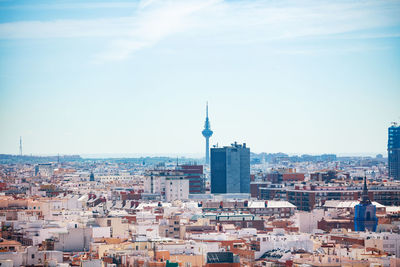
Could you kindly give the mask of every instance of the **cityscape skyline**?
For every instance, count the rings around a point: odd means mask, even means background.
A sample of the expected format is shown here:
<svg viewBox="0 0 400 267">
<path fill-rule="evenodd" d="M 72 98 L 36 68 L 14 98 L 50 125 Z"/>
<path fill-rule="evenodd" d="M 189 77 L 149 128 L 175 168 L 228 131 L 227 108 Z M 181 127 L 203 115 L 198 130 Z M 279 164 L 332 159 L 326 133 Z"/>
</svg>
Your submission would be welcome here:
<svg viewBox="0 0 400 267">
<path fill-rule="evenodd" d="M 206 156 L 204 157 L 204 152 L 194 152 L 182 153 L 172 152 L 150 153 L 146 152 L 142 153 L 122 152 L 116 153 L 105 152 L 101 153 L 58 153 L 23 153 L 22 142 L 22 138 L 20 135 L 18 145 L 18 153 L 0 153 L 1 154 L 6 154 L 23 156 L 27 156 L 31 155 L 36 156 L 43 156 L 66 155 L 79 155 L 85 158 L 114 158 L 145 157 L 156 157 L 160 156 L 171 157 L 179 157 L 205 158 L 207 163 L 207 148 L 210 149 L 210 148 L 206 139 Z M 252 152 L 257 154 L 264 153 L 284 153 L 290 156 L 311 155 L 336 154 L 335 155 L 343 157 L 349 156 L 372 157 L 379 155 L 388 156 L 388 152 L 387 150 L 384 152 L 355 152 L 351 153 L 351 152 L 346 153 L 328 152 L 313 153 L 305 152 L 298 153 L 294 152 L 280 151 L 260 151 Z M 206 114 L 206 125 L 210 125 L 208 118 L 208 103 L 207 101 Z M 218 141 L 214 144 L 211 143 L 211 147 L 219 147 Z M 391 126 L 395 125 L 395 126 L 399 125 L 395 122 L 392 122 Z M 211 136 L 213 133 L 211 131 Z"/>
<path fill-rule="evenodd" d="M 189 152 L 185 153 L 169 152 L 152 153 L 146 152 L 141 153 L 123 152 L 119 152 L 114 153 L 110 152 L 90 153 L 62 153 L 58 152 L 48 153 L 23 153 L 22 142 L 22 137 L 20 135 L 18 145 L 18 153 L 0 153 L 0 154 L 21 155 L 45 156 L 64 155 L 80 155 L 87 158 L 116 158 L 121 157 L 121 158 L 150 156 L 151 157 L 163 156 L 172 157 L 184 157 L 203 158 L 204 153 L 198 152 Z M 380 154 L 386 157 L 388 155 L 387 150 L 384 152 L 347 152 L 342 153 L 334 152 L 321 152 L 317 153 L 309 152 L 289 152 L 280 150 L 278 151 L 259 151 L 253 152 L 257 154 L 262 153 L 284 153 L 290 156 L 299 155 L 311 155 L 334 154 L 345 157 L 348 156 L 375 156 Z M 208 117 L 208 101 L 206 107 L 206 118 L 205 127 L 202 132 L 204 138 L 203 133 L 205 129 L 210 129 L 209 127 L 210 125 Z M 207 163 L 207 148 L 210 149 L 210 148 L 206 139 L 206 156 L 204 157 Z M 218 147 L 218 142 L 214 143 L 211 143 L 211 147 Z M 398 125 L 395 121 L 390 125 Z M 211 136 L 214 132 L 211 131 Z"/>
<path fill-rule="evenodd" d="M 400 266 L 400 0 L 252 0 L 61 0 L 0 0 L 0 266 L 163 267 L 208 267 L 321 266 L 342 267 Z"/>
</svg>

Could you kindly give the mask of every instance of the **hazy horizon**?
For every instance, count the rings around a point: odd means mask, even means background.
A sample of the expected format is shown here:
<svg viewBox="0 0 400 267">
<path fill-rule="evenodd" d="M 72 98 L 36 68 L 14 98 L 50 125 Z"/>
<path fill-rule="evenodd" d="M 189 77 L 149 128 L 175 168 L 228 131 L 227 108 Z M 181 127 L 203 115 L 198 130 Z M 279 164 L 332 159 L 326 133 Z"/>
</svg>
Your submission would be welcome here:
<svg viewBox="0 0 400 267">
<path fill-rule="evenodd" d="M 51 157 L 58 156 L 70 156 L 77 155 L 85 159 L 89 159 L 116 158 L 129 158 L 152 157 L 166 157 L 173 158 L 177 157 L 182 158 L 200 159 L 200 160 L 204 159 L 204 153 L 157 153 L 111 153 L 79 154 L 37 154 L 31 153 L 33 154 L 23 154 L 23 156 Z M 386 158 L 388 154 L 380 153 L 369 153 L 339 153 L 335 156 L 342 157 L 374 157 L 379 154 L 381 154 Z M 304 154 L 313 156 L 327 154 L 335 154 L 333 153 L 323 153 L 319 154 L 305 153 L 288 153 L 280 151 L 281 152 L 255 152 L 251 151 L 251 153 L 259 154 L 264 153 L 271 154 L 282 153 L 286 154 L 290 156 L 300 156 Z M 7 155 L 20 156 L 16 154 L 5 154 Z M 0 153 L 1 155 L 6 153 Z"/>
</svg>

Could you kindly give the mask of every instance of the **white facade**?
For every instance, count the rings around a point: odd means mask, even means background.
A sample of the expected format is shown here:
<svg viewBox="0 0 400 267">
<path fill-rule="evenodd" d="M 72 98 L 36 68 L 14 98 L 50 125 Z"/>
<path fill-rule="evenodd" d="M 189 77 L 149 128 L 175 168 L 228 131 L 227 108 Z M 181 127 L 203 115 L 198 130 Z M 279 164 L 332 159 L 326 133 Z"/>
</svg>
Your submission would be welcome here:
<svg viewBox="0 0 400 267">
<path fill-rule="evenodd" d="M 110 238 L 111 236 L 111 227 L 93 227 L 92 230 L 93 238 Z"/>
<path fill-rule="evenodd" d="M 288 218 L 295 214 L 296 206 L 287 201 L 281 201 L 269 200 L 267 201 L 250 201 L 248 204 L 248 209 L 252 211 L 252 213 L 257 214 L 271 216 L 275 216 L 279 218 Z"/>
<path fill-rule="evenodd" d="M 134 225 L 134 231 L 137 235 L 141 236 L 145 236 L 148 238 L 158 238 L 160 237 L 159 232 L 159 224 L 157 223 L 153 223 L 149 221 L 145 222 L 141 222 Z"/>
<path fill-rule="evenodd" d="M 180 200 L 188 200 L 189 196 L 189 180 L 183 178 L 177 179 L 173 178 L 175 179 L 167 179 L 165 183 L 166 183 L 165 194 L 166 201 L 171 202 L 169 201 Z"/>
<path fill-rule="evenodd" d="M 277 249 L 284 250 L 303 249 L 310 252 L 313 250 L 313 242 L 308 234 L 288 234 L 273 233 L 269 234 L 257 234 L 257 240 L 260 244 L 260 251 L 255 251 L 255 258 L 257 259 L 263 255 L 266 252 L 270 250 Z"/>
<path fill-rule="evenodd" d="M 81 263 L 81 267 L 101 267 L 103 266 L 102 261 L 103 260 L 97 259 L 92 259 L 90 260 L 83 260 Z M 108 263 L 107 266 L 110 266 Z"/>
<path fill-rule="evenodd" d="M 95 176 L 95 180 L 101 182 L 101 183 L 114 182 L 131 182 L 139 179 L 137 178 L 139 177 L 132 175 L 102 175 L 100 176 Z"/>
<path fill-rule="evenodd" d="M 311 233 L 316 229 L 318 229 L 318 221 L 322 221 L 321 220 L 324 216 L 324 210 L 320 209 L 314 209 L 313 211 L 309 212 L 301 211 L 297 211 L 295 216 L 297 216 L 295 220 L 299 228 L 299 232 L 306 233 Z"/>
<path fill-rule="evenodd" d="M 166 179 L 165 176 L 146 176 L 145 178 L 144 187 L 144 191 L 145 193 L 162 194 L 164 191 L 165 193 L 165 183 Z"/>
<path fill-rule="evenodd" d="M 0 253 L 0 262 L 3 264 L 0 266 L 12 266 L 16 267 L 30 265 L 41 265 L 50 259 L 54 263 L 63 263 L 63 252 L 59 251 L 38 251 L 38 248 L 34 246 L 28 246 L 25 251 L 13 252 L 6 252 Z"/>
<path fill-rule="evenodd" d="M 54 244 L 54 249 L 60 251 L 66 252 L 79 251 L 88 251 L 90 247 L 90 243 L 92 242 L 92 228 L 70 228 L 67 233 L 61 233 L 56 237 L 56 241 Z"/>
<path fill-rule="evenodd" d="M 111 227 L 111 237 L 116 238 L 128 238 L 129 236 L 129 226 L 128 222 L 125 218 L 121 217 L 106 217 L 102 218 L 97 218 L 96 221 L 99 225 L 101 227 Z"/>
<path fill-rule="evenodd" d="M 368 247 L 375 248 L 379 249 L 396 256 L 396 258 L 400 258 L 400 235 L 398 234 L 391 233 L 387 232 L 382 232 L 384 233 L 372 233 L 364 234 L 365 240 L 365 246 Z"/>
</svg>

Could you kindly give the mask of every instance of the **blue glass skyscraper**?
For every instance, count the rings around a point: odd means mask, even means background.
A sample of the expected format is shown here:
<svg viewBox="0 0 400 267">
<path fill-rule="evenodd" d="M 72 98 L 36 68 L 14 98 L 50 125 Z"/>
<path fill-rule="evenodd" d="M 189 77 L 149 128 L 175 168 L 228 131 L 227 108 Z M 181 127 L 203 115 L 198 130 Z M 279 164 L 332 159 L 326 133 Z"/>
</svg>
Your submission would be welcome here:
<svg viewBox="0 0 400 267">
<path fill-rule="evenodd" d="M 231 146 L 227 146 L 220 148 L 211 148 L 211 193 L 250 193 L 250 150 L 245 143 L 242 145 L 235 143 Z"/>
<path fill-rule="evenodd" d="M 392 179 L 400 180 L 400 127 L 397 123 L 393 123 L 393 125 L 388 128 L 388 161 L 389 177 L 394 178 Z"/>
</svg>

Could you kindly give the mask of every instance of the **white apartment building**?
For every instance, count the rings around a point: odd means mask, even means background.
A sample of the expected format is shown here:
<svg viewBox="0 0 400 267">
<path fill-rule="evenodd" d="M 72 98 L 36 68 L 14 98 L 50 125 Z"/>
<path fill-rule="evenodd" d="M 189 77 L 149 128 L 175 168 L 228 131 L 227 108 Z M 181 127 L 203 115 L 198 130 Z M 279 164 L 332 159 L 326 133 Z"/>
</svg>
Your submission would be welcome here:
<svg viewBox="0 0 400 267">
<path fill-rule="evenodd" d="M 248 204 L 248 208 L 252 213 L 262 215 L 272 216 L 272 215 L 276 216 L 280 218 L 288 218 L 295 214 L 296 206 L 287 201 L 282 201 L 268 200 L 266 201 L 250 201 Z"/>
<path fill-rule="evenodd" d="M 164 176 L 157 176 L 149 175 L 151 176 L 146 176 L 144 182 L 144 192 L 147 193 L 160 194 L 164 194 L 165 192 L 165 183 L 166 177 Z"/>
<path fill-rule="evenodd" d="M 260 250 L 255 252 L 255 258 L 257 259 L 261 257 L 265 252 L 275 249 L 287 250 L 300 249 L 311 252 L 313 249 L 313 242 L 310 238 L 310 234 L 289 234 L 282 232 L 276 231 L 272 232 L 274 233 L 262 234 L 258 234 L 256 238 L 260 245 Z"/>
<path fill-rule="evenodd" d="M 189 197 L 189 180 L 185 178 L 184 174 L 181 172 L 173 170 L 152 170 L 147 172 L 144 181 L 144 193 L 160 194 L 166 201 L 181 200 L 187 200 Z"/>
<path fill-rule="evenodd" d="M 391 254 L 396 256 L 396 258 L 400 258 L 400 235 L 396 233 L 384 232 L 380 233 L 361 233 L 361 235 L 363 235 L 365 239 L 365 245 L 366 247 L 375 248 Z"/>
<path fill-rule="evenodd" d="M 165 197 L 167 202 L 173 201 L 176 200 L 188 200 L 189 196 L 189 180 L 182 177 L 178 178 L 167 178 L 165 183 L 166 183 Z"/>
</svg>

